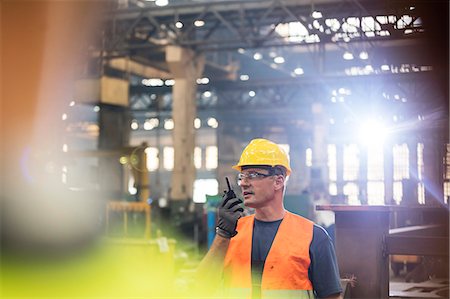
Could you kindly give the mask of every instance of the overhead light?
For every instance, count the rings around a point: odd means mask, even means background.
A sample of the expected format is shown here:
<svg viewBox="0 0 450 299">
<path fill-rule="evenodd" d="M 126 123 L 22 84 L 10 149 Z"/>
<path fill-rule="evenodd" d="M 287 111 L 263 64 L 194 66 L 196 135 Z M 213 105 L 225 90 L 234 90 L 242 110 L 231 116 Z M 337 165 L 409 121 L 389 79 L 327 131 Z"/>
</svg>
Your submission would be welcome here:
<svg viewBox="0 0 450 299">
<path fill-rule="evenodd" d="M 209 97 L 207 98 L 211 97 L 212 93 L 209 91 L 205 91 L 203 94 L 204 97 Z"/>
<path fill-rule="evenodd" d="M 278 56 L 274 58 L 274 62 L 278 64 L 281 64 L 285 62 L 285 59 L 283 58 L 284 57 Z"/>
<path fill-rule="evenodd" d="M 162 79 L 156 78 L 151 78 L 149 79 L 144 79 L 142 80 L 142 84 L 146 86 L 153 86 L 151 87 L 158 86 L 162 86 L 164 85 L 164 81 Z"/>
<path fill-rule="evenodd" d="M 272 64 L 271 62 L 270 67 L 276 69 L 278 68 L 277 64 L 273 63 Z"/>
<path fill-rule="evenodd" d="M 167 6 L 169 2 L 168 0 L 156 0 L 155 3 L 155 5 L 160 6 Z"/>
<path fill-rule="evenodd" d="M 96 105 L 95 107 L 94 105 L 93 111 L 95 112 L 99 112 L 100 111 L 100 107 Z"/>
<path fill-rule="evenodd" d="M 381 70 L 384 71 L 389 71 L 390 69 L 389 65 L 385 64 L 381 65 Z"/>
<path fill-rule="evenodd" d="M 343 58 L 346 60 L 352 60 L 354 59 L 353 54 L 347 51 L 343 54 Z"/>
<path fill-rule="evenodd" d="M 139 127 L 139 125 L 137 121 L 135 120 L 134 119 L 131 123 L 131 129 L 133 130 L 137 130 Z"/>
<path fill-rule="evenodd" d="M 68 152 L 68 145 L 67 144 L 63 144 L 62 149 L 63 152 Z"/>
<path fill-rule="evenodd" d="M 213 127 L 211 128 L 216 128 L 218 127 L 218 123 L 216 119 L 212 117 L 208 119 L 207 122 L 208 126 Z"/>
<path fill-rule="evenodd" d="M 258 52 L 254 54 L 253 57 L 255 60 L 261 60 L 262 58 L 262 54 Z"/>
<path fill-rule="evenodd" d="M 364 69 L 367 73 L 369 73 L 373 72 L 373 67 L 370 65 L 366 65 Z"/>
<path fill-rule="evenodd" d="M 168 86 L 173 86 L 175 84 L 175 80 L 171 79 L 169 79 L 165 81 L 165 85 Z"/>
<path fill-rule="evenodd" d="M 278 55 L 274 52 L 270 52 L 269 55 L 271 58 L 274 58 Z"/>
<path fill-rule="evenodd" d="M 199 27 L 201 27 L 205 25 L 205 22 L 202 20 L 198 20 L 194 21 L 194 26 Z"/>
<path fill-rule="evenodd" d="M 250 97 L 255 97 L 256 94 L 255 91 L 249 91 L 249 93 L 248 93 Z"/>
<path fill-rule="evenodd" d="M 311 15 L 313 18 L 318 19 L 323 17 L 322 13 L 319 11 L 314 11 Z"/>
<path fill-rule="evenodd" d="M 164 129 L 168 130 L 172 130 L 174 127 L 174 121 L 171 119 L 166 119 L 164 123 Z"/>
<path fill-rule="evenodd" d="M 369 57 L 367 52 L 365 51 L 361 51 L 359 55 L 359 58 L 363 60 L 367 60 Z"/>
<path fill-rule="evenodd" d="M 295 69 L 294 68 L 294 72 L 296 75 L 300 75 L 304 74 L 304 70 L 300 67 L 299 67 Z"/>
<path fill-rule="evenodd" d="M 205 77 L 204 78 L 200 78 L 196 80 L 196 83 L 199 84 L 208 84 L 209 82 L 209 78 Z"/>
<path fill-rule="evenodd" d="M 69 105 L 70 106 L 72 107 L 75 106 L 75 101 L 71 101 Z"/>
<path fill-rule="evenodd" d="M 238 53 L 242 54 L 245 53 L 245 49 L 241 48 L 239 48 L 238 51 Z"/>
<path fill-rule="evenodd" d="M 63 121 L 67 119 L 67 114 L 66 113 L 62 114 L 62 117 L 61 117 Z"/>
<path fill-rule="evenodd" d="M 144 130 L 152 130 L 154 127 L 150 121 L 148 120 L 147 119 L 144 123 L 143 128 L 144 126 Z"/>
<path fill-rule="evenodd" d="M 179 21 L 175 23 L 176 28 L 181 29 L 183 27 L 183 23 Z"/>
<path fill-rule="evenodd" d="M 245 81 L 249 80 L 249 76 L 245 74 L 241 74 L 243 75 L 240 75 L 240 79 L 241 81 Z"/>
<path fill-rule="evenodd" d="M 201 120 L 199 118 L 195 118 L 194 123 L 194 127 L 195 129 L 199 129 L 201 126 Z"/>
</svg>

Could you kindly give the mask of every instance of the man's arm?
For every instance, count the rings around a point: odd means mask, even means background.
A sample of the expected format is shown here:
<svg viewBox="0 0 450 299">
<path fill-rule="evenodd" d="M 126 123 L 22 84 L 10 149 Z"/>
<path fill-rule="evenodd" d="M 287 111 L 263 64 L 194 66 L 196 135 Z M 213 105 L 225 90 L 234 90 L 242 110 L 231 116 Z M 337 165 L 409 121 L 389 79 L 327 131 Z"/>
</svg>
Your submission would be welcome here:
<svg viewBox="0 0 450 299">
<path fill-rule="evenodd" d="M 222 278 L 225 256 L 230 243 L 230 239 L 236 235 L 237 222 L 240 217 L 243 210 L 240 206 L 242 202 L 235 194 L 231 188 L 227 178 L 227 182 L 229 190 L 225 193 L 222 201 L 218 208 L 218 223 L 216 229 L 216 236 L 209 250 L 197 269 L 196 278 L 196 290 L 207 295 L 216 291 Z"/>
<path fill-rule="evenodd" d="M 229 246 L 230 240 L 217 234 L 209 250 L 206 255 L 202 260 L 197 269 L 196 274 L 197 289 L 202 293 L 204 292 L 209 293 L 216 291 L 222 278 L 224 262 L 225 256 Z"/>
</svg>

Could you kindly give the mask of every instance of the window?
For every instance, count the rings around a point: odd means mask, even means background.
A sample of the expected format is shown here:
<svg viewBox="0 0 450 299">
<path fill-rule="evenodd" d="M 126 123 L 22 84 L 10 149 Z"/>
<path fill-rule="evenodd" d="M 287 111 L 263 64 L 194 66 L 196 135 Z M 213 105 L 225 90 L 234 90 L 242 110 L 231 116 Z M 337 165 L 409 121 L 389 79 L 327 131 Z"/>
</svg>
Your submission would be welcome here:
<svg viewBox="0 0 450 299">
<path fill-rule="evenodd" d="M 307 167 L 311 167 L 312 165 L 312 150 L 311 148 L 307 148 L 306 150 L 306 154 L 305 161 Z"/>
<path fill-rule="evenodd" d="M 333 196 L 336 196 L 337 194 L 337 184 L 334 182 L 330 182 L 329 185 L 329 194 Z"/>
<path fill-rule="evenodd" d="M 379 146 L 371 147 L 368 149 L 367 156 L 367 177 L 368 181 L 383 181 L 384 177 L 383 152 L 383 148 L 380 144 Z"/>
<path fill-rule="evenodd" d="M 355 181 L 358 179 L 359 163 L 359 150 L 357 145 L 355 144 L 351 144 L 349 145 L 345 145 L 344 148 L 344 153 L 343 162 L 344 162 L 343 179 L 346 181 Z"/>
<path fill-rule="evenodd" d="M 145 152 L 147 156 L 147 167 L 148 171 L 154 171 L 158 169 L 159 167 L 159 155 L 158 157 L 159 152 L 158 148 L 152 147 L 147 147 L 145 150 Z"/>
<path fill-rule="evenodd" d="M 289 144 L 278 144 L 285 152 L 289 157 L 290 150 L 290 148 Z"/>
<path fill-rule="evenodd" d="M 212 169 L 216 169 L 218 165 L 218 150 L 217 146 L 208 146 L 206 147 L 205 158 L 205 165 L 206 169 L 210 170 Z"/>
<path fill-rule="evenodd" d="M 408 145 L 404 143 L 400 145 L 394 145 L 393 150 L 393 198 L 396 203 L 400 204 L 403 196 L 403 192 L 402 179 L 409 179 L 409 150 Z"/>
<path fill-rule="evenodd" d="M 194 164 L 196 169 L 200 169 L 202 165 L 202 149 L 199 147 L 195 147 L 194 152 Z"/>
<path fill-rule="evenodd" d="M 172 147 L 164 147 L 163 152 L 163 160 L 164 168 L 167 170 L 173 170 L 174 166 L 174 148 Z"/>
<path fill-rule="evenodd" d="M 423 157 L 424 145 L 423 143 L 418 143 L 417 146 L 417 160 L 418 166 L 417 164 L 418 170 L 418 180 L 421 181 L 422 181 L 423 177 L 424 161 Z"/>
<path fill-rule="evenodd" d="M 423 143 L 418 143 L 417 146 L 417 174 L 419 182 L 418 185 L 418 200 L 419 204 L 425 204 L 425 190 L 423 182 L 424 161 L 423 157 L 424 145 Z"/>
<path fill-rule="evenodd" d="M 368 148 L 367 157 L 367 199 L 369 205 L 384 205 L 384 167 L 383 146 L 380 144 Z"/>
<path fill-rule="evenodd" d="M 355 183 L 351 182 L 344 184 L 343 190 L 344 196 L 345 194 L 348 198 L 348 204 L 351 205 L 359 205 L 361 204 L 358 198 L 359 190 L 358 185 Z"/>
<path fill-rule="evenodd" d="M 393 177 L 394 181 L 398 181 L 404 179 L 408 179 L 409 177 L 409 150 L 407 144 L 403 143 L 405 144 L 398 145 L 394 145 L 393 150 L 393 158 L 394 170 Z"/>
<path fill-rule="evenodd" d="M 398 204 L 400 204 L 401 201 L 403 196 L 403 189 L 402 182 L 400 181 L 394 181 L 393 184 L 393 197 L 394 201 Z"/>
<path fill-rule="evenodd" d="M 371 205 L 383 205 L 385 204 L 384 199 L 384 182 L 382 181 L 369 181 L 367 185 L 367 190 L 368 204 Z"/>
<path fill-rule="evenodd" d="M 206 201 L 206 195 L 217 195 L 219 186 L 218 185 L 218 181 L 215 179 L 197 179 L 199 180 L 195 180 L 194 184 L 193 193 L 193 201 L 196 203 L 205 203 Z"/>
<path fill-rule="evenodd" d="M 328 159 L 327 160 L 328 169 L 329 187 L 329 194 L 332 195 L 337 195 L 337 183 L 336 185 L 337 178 L 337 162 L 336 145 L 332 144 L 329 144 L 327 148 Z"/>
</svg>

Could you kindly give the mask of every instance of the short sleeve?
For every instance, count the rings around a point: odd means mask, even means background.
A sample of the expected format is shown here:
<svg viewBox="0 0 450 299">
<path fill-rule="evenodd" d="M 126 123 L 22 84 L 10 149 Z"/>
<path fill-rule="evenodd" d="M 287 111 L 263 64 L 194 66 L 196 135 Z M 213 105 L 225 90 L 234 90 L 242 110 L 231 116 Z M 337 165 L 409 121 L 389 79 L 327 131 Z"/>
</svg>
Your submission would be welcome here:
<svg viewBox="0 0 450 299">
<path fill-rule="evenodd" d="M 321 298 L 342 292 L 342 288 L 340 282 L 339 272 L 337 262 L 334 246 L 327 232 L 321 227 L 317 225 L 314 225 L 313 232 L 313 238 L 310 247 L 310 255 L 311 263 L 309 269 L 309 278 L 312 283 L 314 291 L 317 297 Z"/>
</svg>

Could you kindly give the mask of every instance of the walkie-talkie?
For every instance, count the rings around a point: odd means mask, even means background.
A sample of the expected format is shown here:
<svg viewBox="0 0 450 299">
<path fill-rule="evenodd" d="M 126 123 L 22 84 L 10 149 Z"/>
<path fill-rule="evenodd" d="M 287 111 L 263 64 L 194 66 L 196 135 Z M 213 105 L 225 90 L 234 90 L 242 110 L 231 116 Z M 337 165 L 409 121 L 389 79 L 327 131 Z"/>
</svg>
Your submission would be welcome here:
<svg viewBox="0 0 450 299">
<path fill-rule="evenodd" d="M 236 195 L 232 188 L 231 187 L 228 177 L 225 177 L 228 189 L 228 191 L 225 191 L 226 195 L 226 201 L 225 199 L 224 204 L 229 200 L 229 199 L 237 197 L 236 196 Z"/>
</svg>

